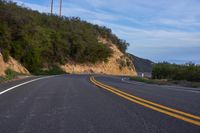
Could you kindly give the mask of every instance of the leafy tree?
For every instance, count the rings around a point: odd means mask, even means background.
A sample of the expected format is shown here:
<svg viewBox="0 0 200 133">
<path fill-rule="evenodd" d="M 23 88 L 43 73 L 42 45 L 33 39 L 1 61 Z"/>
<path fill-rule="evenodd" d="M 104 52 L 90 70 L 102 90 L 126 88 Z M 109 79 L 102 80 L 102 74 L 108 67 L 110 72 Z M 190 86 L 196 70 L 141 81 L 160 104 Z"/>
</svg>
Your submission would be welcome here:
<svg viewBox="0 0 200 133">
<path fill-rule="evenodd" d="M 156 64 L 153 66 L 152 77 L 155 79 L 165 79 L 182 80 L 195 81 L 200 82 L 200 66 L 192 64 L 179 65 L 167 63 L 165 61 L 164 63 L 160 63 Z"/>
</svg>

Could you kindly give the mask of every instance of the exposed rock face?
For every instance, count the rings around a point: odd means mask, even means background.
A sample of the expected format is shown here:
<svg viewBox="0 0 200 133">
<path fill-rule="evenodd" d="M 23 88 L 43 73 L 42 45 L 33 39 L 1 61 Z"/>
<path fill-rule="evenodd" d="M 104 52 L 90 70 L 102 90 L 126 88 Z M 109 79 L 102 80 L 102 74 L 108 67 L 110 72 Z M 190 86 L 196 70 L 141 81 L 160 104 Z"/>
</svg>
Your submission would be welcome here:
<svg viewBox="0 0 200 133">
<path fill-rule="evenodd" d="M 65 71 L 69 73 L 94 73 L 101 74 L 118 75 L 126 75 L 133 76 L 137 75 L 137 73 L 133 64 L 131 60 L 125 55 L 113 44 L 105 39 L 99 38 L 99 41 L 105 44 L 105 45 L 109 45 L 113 52 L 112 56 L 110 58 L 109 57 L 107 62 L 103 62 L 94 64 L 88 64 L 90 63 L 84 64 L 78 64 L 74 62 L 70 62 L 64 65 L 61 65 L 61 68 Z"/>
<path fill-rule="evenodd" d="M 14 71 L 24 74 L 29 74 L 28 70 L 24 67 L 17 61 L 11 57 L 9 57 L 9 61 L 8 62 L 4 62 L 2 54 L 0 52 L 0 76 L 5 76 L 5 70 L 9 68 Z"/>
</svg>

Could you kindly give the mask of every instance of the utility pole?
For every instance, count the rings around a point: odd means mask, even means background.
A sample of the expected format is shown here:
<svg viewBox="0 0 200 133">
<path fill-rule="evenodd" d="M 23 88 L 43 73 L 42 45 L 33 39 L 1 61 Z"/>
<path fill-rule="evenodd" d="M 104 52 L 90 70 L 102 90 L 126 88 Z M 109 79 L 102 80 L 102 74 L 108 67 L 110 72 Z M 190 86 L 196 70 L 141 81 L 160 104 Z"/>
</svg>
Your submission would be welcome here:
<svg viewBox="0 0 200 133">
<path fill-rule="evenodd" d="M 53 10 L 53 0 L 51 0 L 51 9 L 50 10 L 52 16 Z"/>
<path fill-rule="evenodd" d="M 60 18 L 62 15 L 62 0 L 60 0 Z"/>
</svg>

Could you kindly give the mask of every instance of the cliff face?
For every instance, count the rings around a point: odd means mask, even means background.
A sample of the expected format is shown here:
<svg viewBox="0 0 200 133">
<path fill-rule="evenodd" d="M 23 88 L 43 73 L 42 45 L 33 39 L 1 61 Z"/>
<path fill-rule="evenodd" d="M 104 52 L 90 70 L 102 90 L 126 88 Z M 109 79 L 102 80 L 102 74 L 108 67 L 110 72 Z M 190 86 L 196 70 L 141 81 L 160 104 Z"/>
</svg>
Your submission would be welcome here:
<svg viewBox="0 0 200 133">
<path fill-rule="evenodd" d="M 124 75 L 133 76 L 137 75 L 137 73 L 133 64 L 131 60 L 125 55 L 113 44 L 111 42 L 101 38 L 98 40 L 104 44 L 109 46 L 113 52 L 111 57 L 108 58 L 108 61 L 94 64 L 87 63 L 83 64 L 78 64 L 72 61 L 64 65 L 61 65 L 61 68 L 65 71 L 69 73 L 94 73 L 101 74 L 118 75 Z"/>
<path fill-rule="evenodd" d="M 5 76 L 5 71 L 9 68 L 14 71 L 24 74 L 29 74 L 28 70 L 24 67 L 17 61 L 11 57 L 9 57 L 9 61 L 8 62 L 4 62 L 2 54 L 0 52 L 0 76 Z"/>
</svg>

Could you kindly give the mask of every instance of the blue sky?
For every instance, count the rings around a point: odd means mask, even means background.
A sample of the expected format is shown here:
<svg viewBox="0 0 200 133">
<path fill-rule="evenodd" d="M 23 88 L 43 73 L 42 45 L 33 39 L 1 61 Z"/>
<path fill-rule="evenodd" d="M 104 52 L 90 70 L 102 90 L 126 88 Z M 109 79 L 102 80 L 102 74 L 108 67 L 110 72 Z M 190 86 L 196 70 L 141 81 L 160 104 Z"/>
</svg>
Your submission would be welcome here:
<svg viewBox="0 0 200 133">
<path fill-rule="evenodd" d="M 160 61 L 166 61 L 178 63 L 182 63 L 190 61 L 200 64 L 200 0 L 63 0 L 63 15 L 68 16 L 77 16 L 84 20 L 97 24 L 106 26 L 112 29 L 116 35 L 130 43 L 130 47 L 128 48 L 128 52 L 141 57 L 150 59 L 157 62 Z M 25 6 L 41 12 L 49 12 L 50 0 L 12 0 L 20 4 L 18 5 L 24 4 Z M 58 14 L 59 8 L 59 0 L 54 0 L 54 13 Z"/>
</svg>

